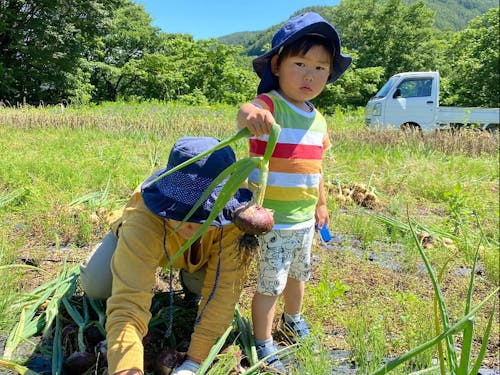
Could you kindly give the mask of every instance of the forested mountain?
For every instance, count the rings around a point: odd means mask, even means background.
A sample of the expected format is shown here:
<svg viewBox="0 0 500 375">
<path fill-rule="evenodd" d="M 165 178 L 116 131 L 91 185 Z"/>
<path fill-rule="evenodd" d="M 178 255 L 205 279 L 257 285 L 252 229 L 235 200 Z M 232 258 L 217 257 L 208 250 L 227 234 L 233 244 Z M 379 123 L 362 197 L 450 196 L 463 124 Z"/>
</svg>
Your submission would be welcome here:
<svg viewBox="0 0 500 375">
<path fill-rule="evenodd" d="M 458 31 L 464 29 L 471 20 L 477 16 L 486 13 L 487 10 L 493 7 L 498 7 L 498 0 L 424 0 L 426 6 L 435 12 L 434 19 L 434 24 L 437 29 L 444 30 Z M 243 46 L 247 54 L 251 56 L 259 54 L 265 44 L 269 42 L 271 36 L 277 28 L 278 25 L 272 25 L 268 30 L 237 32 L 218 38 L 218 42 L 229 45 L 239 45 Z M 310 7 L 298 10 L 293 14 L 299 14 L 305 11 L 315 11 L 323 15 L 330 13 L 330 7 L 321 6 L 323 7 Z M 409 4 L 414 3 L 421 0 L 405 0 Z"/>
<path fill-rule="evenodd" d="M 490 8 L 499 6 L 498 0 L 426 0 L 426 5 L 431 9 L 435 11 L 435 26 L 441 30 L 451 30 L 456 31 L 464 29 L 471 20 L 477 16 L 485 13 Z M 408 2 L 415 2 L 418 0 L 411 0 Z"/>
</svg>

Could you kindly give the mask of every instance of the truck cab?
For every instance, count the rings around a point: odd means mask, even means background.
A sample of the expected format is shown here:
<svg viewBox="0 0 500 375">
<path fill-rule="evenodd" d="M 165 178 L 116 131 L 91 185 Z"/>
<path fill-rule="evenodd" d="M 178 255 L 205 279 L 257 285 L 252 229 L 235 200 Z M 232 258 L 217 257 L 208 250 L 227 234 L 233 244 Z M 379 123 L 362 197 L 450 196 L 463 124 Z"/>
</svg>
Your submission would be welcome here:
<svg viewBox="0 0 500 375">
<path fill-rule="evenodd" d="M 378 92 L 375 96 L 370 99 L 366 107 L 365 114 L 365 122 L 367 126 L 373 129 L 382 128 L 390 128 L 399 129 L 403 128 L 418 129 L 427 129 L 432 127 L 436 122 L 437 111 L 439 100 L 439 72 L 408 72 L 394 75 L 387 82 Z"/>
</svg>

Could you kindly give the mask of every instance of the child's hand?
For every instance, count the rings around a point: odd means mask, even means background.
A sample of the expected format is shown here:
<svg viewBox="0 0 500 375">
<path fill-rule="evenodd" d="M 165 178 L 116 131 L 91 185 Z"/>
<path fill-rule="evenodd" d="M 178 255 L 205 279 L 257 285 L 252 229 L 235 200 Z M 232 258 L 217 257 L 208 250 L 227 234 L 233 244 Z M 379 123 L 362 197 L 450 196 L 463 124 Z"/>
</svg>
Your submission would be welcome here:
<svg viewBox="0 0 500 375">
<path fill-rule="evenodd" d="M 315 215 L 315 221 L 318 227 L 321 228 L 325 225 L 328 226 L 329 224 L 329 219 L 328 210 L 326 204 L 322 204 L 320 203 L 316 206 Z"/>
<path fill-rule="evenodd" d="M 241 106 L 238 112 L 237 120 L 239 129 L 248 128 L 253 135 L 258 136 L 269 134 L 272 126 L 275 122 L 273 115 L 268 110 L 260 108 L 250 103 L 248 103 Z"/>
</svg>

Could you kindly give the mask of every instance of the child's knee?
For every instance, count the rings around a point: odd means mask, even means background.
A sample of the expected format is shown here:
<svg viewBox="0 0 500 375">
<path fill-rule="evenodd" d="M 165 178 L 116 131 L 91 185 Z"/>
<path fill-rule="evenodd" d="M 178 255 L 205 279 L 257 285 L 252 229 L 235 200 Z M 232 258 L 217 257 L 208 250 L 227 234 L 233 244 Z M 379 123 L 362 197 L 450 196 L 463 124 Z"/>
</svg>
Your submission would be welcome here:
<svg viewBox="0 0 500 375">
<path fill-rule="evenodd" d="M 112 275 L 110 267 L 111 258 L 116 248 L 117 239 L 113 232 L 109 232 L 102 241 L 91 253 L 85 262 L 80 265 L 80 279 L 81 285 L 85 293 L 92 298 L 97 299 L 106 299 L 111 295 Z"/>
</svg>

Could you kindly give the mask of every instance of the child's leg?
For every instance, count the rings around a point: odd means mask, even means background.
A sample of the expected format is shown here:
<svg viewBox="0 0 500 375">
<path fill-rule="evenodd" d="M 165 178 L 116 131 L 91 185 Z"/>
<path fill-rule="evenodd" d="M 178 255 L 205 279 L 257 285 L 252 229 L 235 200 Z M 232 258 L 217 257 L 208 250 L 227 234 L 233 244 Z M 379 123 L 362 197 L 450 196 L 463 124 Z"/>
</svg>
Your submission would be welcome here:
<svg viewBox="0 0 500 375">
<path fill-rule="evenodd" d="M 286 373 L 286 369 L 276 354 L 278 350 L 273 341 L 272 334 L 272 328 L 277 299 L 283 292 L 286 287 L 287 283 L 288 274 L 296 245 L 296 237 L 293 231 L 281 230 L 276 230 L 268 233 L 261 237 L 261 258 L 258 263 L 258 270 L 257 289 L 252 301 L 252 317 L 255 341 L 257 352 L 259 358 L 267 358 L 266 363 L 268 367 L 276 370 L 280 373 Z"/>
<path fill-rule="evenodd" d="M 101 243 L 96 246 L 84 263 L 80 265 L 80 281 L 85 292 L 91 297 L 95 299 L 106 299 L 111 295 L 112 275 L 110 265 L 112 256 L 115 251 L 117 243 L 117 237 L 111 230 L 104 238 Z"/>
<path fill-rule="evenodd" d="M 252 302 L 252 317 L 255 340 L 260 341 L 271 338 L 272 326 L 277 300 L 282 293 L 286 286 L 288 272 L 293 254 L 289 251 L 285 251 L 290 231 L 278 231 L 274 230 L 261 237 L 261 256 L 258 262 L 258 276 L 256 290 Z"/>
<path fill-rule="evenodd" d="M 261 256 L 258 262 L 258 275 L 256 289 L 252 302 L 252 318 L 255 342 L 258 356 L 262 358 L 269 356 L 266 362 L 268 366 L 278 369 L 285 370 L 279 359 L 276 355 L 271 355 L 277 351 L 277 349 L 273 341 L 272 334 L 273 321 L 275 312 L 277 299 L 282 293 L 286 286 L 288 271 L 291 260 L 291 254 L 283 249 L 287 248 L 285 245 L 289 232 L 277 231 L 271 231 L 260 238 L 261 246 Z"/>
<path fill-rule="evenodd" d="M 305 291 L 305 282 L 309 279 L 311 266 L 310 261 L 310 255 L 314 233 L 313 227 L 295 231 L 297 244 L 288 275 L 287 283 L 283 293 L 284 301 L 284 313 L 281 320 L 283 330 L 292 341 L 296 341 L 297 338 L 303 339 L 309 335 L 309 328 L 301 313 L 302 312 L 303 302 Z"/>
<path fill-rule="evenodd" d="M 294 249 L 293 257 L 290 264 L 286 286 L 283 292 L 284 302 L 285 306 L 284 307 L 285 312 L 289 314 L 297 314 L 301 313 L 305 290 L 305 282 L 309 280 L 311 269 L 311 261 L 310 263 L 312 243 L 314 236 L 314 228 L 310 227 L 294 231 L 296 247 Z"/>
<path fill-rule="evenodd" d="M 288 276 L 287 283 L 285 289 L 283 293 L 284 305 L 284 312 L 291 315 L 300 314 L 302 310 L 302 305 L 305 292 L 305 282 L 289 277 Z"/>
<path fill-rule="evenodd" d="M 269 296 L 256 292 L 252 301 L 252 319 L 254 332 L 254 336 L 257 341 L 262 341 L 272 337 L 272 327 L 276 304 L 278 296 Z"/>
</svg>

